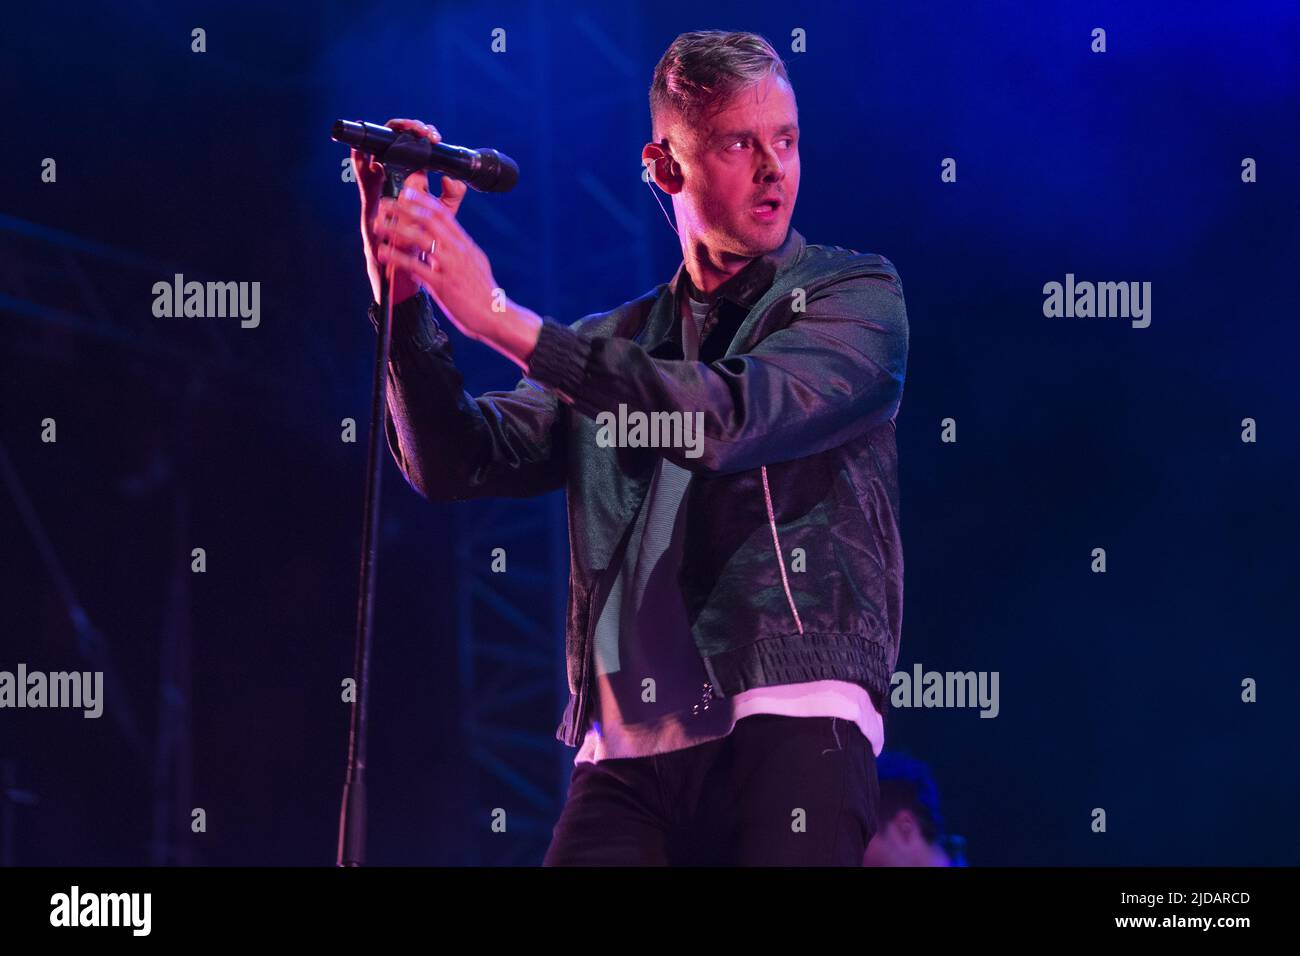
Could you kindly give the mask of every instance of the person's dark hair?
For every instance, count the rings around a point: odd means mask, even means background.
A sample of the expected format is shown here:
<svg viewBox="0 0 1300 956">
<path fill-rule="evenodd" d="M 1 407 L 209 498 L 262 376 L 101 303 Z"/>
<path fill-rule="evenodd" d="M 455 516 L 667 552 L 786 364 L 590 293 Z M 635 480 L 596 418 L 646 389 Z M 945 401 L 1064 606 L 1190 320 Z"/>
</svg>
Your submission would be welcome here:
<svg viewBox="0 0 1300 956">
<path fill-rule="evenodd" d="M 785 65 L 773 46 L 763 37 L 755 33 L 711 30 L 682 33 L 676 38 L 663 55 L 655 69 L 649 95 L 653 139 L 661 141 L 662 125 L 673 112 L 692 124 L 734 93 L 764 79 L 770 73 L 790 82 Z"/>
<path fill-rule="evenodd" d="M 940 811 L 937 787 L 926 764 L 907 755 L 885 751 L 877 759 L 876 765 L 880 792 L 880 805 L 879 818 L 882 823 L 891 820 L 900 809 L 908 809 L 919 822 L 923 836 L 928 844 L 936 844 L 944 833 L 944 822 Z"/>
</svg>

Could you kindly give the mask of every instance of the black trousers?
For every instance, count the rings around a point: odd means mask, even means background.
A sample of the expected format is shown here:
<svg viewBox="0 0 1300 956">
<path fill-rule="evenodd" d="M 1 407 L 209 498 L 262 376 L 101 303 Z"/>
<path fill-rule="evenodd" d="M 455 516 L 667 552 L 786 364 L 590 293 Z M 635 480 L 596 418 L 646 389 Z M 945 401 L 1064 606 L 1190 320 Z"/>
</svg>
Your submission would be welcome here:
<svg viewBox="0 0 1300 956">
<path fill-rule="evenodd" d="M 872 747 L 853 721 L 826 717 L 791 717 L 761 714 L 740 718 L 729 736 L 670 753 L 577 764 L 572 774 L 569 793 L 544 860 L 545 866 L 861 866 L 865 848 L 878 827 L 879 786 Z"/>
</svg>

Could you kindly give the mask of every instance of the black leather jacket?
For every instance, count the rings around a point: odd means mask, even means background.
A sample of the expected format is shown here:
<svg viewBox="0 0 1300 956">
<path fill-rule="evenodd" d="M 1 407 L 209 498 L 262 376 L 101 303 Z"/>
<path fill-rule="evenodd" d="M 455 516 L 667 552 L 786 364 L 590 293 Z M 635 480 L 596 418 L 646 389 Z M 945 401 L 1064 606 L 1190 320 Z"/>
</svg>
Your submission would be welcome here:
<svg viewBox="0 0 1300 956">
<path fill-rule="evenodd" d="M 566 488 L 571 556 L 566 645 L 570 699 L 555 737 L 573 747 L 581 741 L 593 689 L 590 667 L 594 608 L 601 606 L 621 564 L 629 533 L 660 454 L 691 472 L 680 582 L 694 637 L 710 680 L 704 695 L 728 696 L 753 687 L 823 679 L 855 681 L 865 687 L 884 716 L 901 634 L 903 575 L 895 433 L 906 368 L 908 327 L 900 280 L 892 264 L 882 256 L 809 244 L 792 228 L 780 249 L 754 260 L 721 287 L 706 322 L 699 363 L 683 361 L 678 320 L 686 270 L 634 301 L 565 326 L 546 317 L 527 375 L 512 389 L 471 396 L 464 391 L 447 335 L 433 318 L 434 304 L 424 292 L 395 307 L 387 430 L 390 449 L 410 484 L 429 499 L 458 500 L 481 496 L 525 497 Z M 600 447 L 595 417 L 622 404 L 627 411 L 703 413 L 702 453 L 690 458 L 684 448 Z"/>
</svg>

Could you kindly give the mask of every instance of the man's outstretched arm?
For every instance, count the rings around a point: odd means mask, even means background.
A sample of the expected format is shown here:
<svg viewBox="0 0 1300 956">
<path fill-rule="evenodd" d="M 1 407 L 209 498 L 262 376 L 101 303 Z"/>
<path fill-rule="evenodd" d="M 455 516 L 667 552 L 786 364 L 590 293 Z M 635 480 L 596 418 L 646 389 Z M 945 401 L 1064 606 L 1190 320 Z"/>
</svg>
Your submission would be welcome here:
<svg viewBox="0 0 1300 956">
<path fill-rule="evenodd" d="M 565 409 L 554 395 L 525 378 L 512 390 L 490 391 L 475 397 L 464 391 L 462 372 L 454 365 L 452 342 L 433 317 L 432 301 L 422 292 L 395 305 L 388 379 L 388 406 L 385 423 L 390 450 L 409 483 L 425 497 L 435 500 L 461 500 L 481 496 L 530 497 L 563 487 L 566 478 Z M 371 325 L 378 329 L 378 305 L 371 305 Z"/>
<path fill-rule="evenodd" d="M 385 427 L 389 448 L 410 484 L 429 499 L 456 500 L 481 496 L 528 497 L 563 486 L 567 459 L 562 446 L 567 410 L 550 394 L 524 379 L 511 391 L 492 391 L 475 398 L 464 392 L 462 375 L 454 364 L 450 339 L 434 319 L 431 299 L 407 273 L 396 273 L 391 290 L 394 306 Z M 379 298 L 383 268 L 378 254 L 381 241 L 375 230 L 385 174 L 378 162 L 353 150 L 352 161 L 361 201 L 361 235 L 372 293 Z M 444 177 L 441 196 L 427 198 L 449 217 L 455 217 L 468 189 L 464 183 Z M 440 142 L 437 129 L 416 120 L 394 119 L 386 125 Z M 378 330 L 378 305 L 370 309 L 371 324 Z M 426 177 L 417 178 L 423 189 Z"/>
<path fill-rule="evenodd" d="M 860 255 L 844 264 L 833 283 L 808 296 L 804 312 L 748 352 L 709 363 L 654 359 L 635 341 L 613 337 L 588 336 L 504 299 L 487 257 L 446 207 L 425 192 L 423 180 L 416 179 L 397 200 L 381 199 L 375 232 L 390 243 L 379 247 L 379 259 L 429 290 L 444 315 L 468 336 L 503 353 L 577 412 L 591 418 L 625 405 L 629 411 L 699 416 L 702 435 L 698 457 L 689 457 L 684 449 L 665 448 L 663 455 L 686 470 L 727 473 L 814 454 L 843 444 L 894 418 L 901 401 L 909 334 L 901 283 L 892 264 L 880 256 Z"/>
<path fill-rule="evenodd" d="M 748 351 L 710 362 L 655 359 L 638 343 L 623 338 L 589 336 L 546 318 L 526 367 L 537 382 L 559 392 L 574 411 L 590 417 L 625 406 L 629 412 L 668 412 L 697 417 L 700 427 L 694 458 L 683 448 L 664 448 L 662 454 L 683 469 L 706 473 L 729 473 L 807 456 L 842 445 L 895 418 L 901 399 L 906 366 L 909 332 L 901 286 L 892 265 L 878 257 L 861 257 L 874 260 L 807 298 L 806 310 Z"/>
</svg>

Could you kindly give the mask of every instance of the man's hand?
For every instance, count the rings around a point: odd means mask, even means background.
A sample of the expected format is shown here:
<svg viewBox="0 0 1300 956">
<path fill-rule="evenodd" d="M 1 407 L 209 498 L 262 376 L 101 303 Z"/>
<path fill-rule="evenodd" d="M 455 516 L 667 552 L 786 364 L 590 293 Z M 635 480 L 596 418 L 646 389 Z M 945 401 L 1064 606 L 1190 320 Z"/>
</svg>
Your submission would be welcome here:
<svg viewBox="0 0 1300 956">
<path fill-rule="evenodd" d="M 380 301 L 383 265 L 378 256 L 380 242 L 375 234 L 374 223 L 380 209 L 384 179 L 383 166 L 371 157 L 362 154 L 354 149 L 351 153 L 355 178 L 360 192 L 361 204 L 361 228 L 368 275 L 375 301 Z M 468 188 L 464 182 L 443 177 L 441 195 L 437 200 L 453 217 L 459 208 Z M 425 137 L 433 143 L 440 143 L 441 137 L 437 129 L 417 120 L 405 119 L 391 119 L 385 125 L 395 130 L 414 133 Z M 419 288 L 418 284 L 409 274 L 399 271 L 395 277 L 391 291 L 392 300 L 395 305 L 416 294 Z M 421 189 L 425 188 L 426 178 L 421 174 Z"/>
<path fill-rule="evenodd" d="M 424 172 L 409 176 L 397 201 L 383 196 L 378 201 L 379 214 L 374 221 L 374 233 L 379 242 L 377 256 L 380 264 L 394 263 L 396 272 L 394 284 L 427 289 L 446 317 L 468 337 L 488 344 L 525 368 L 543 321 L 536 314 L 511 302 L 499 289 L 488 258 L 454 217 L 466 185 L 444 177 L 442 198 L 429 196 Z M 454 204 L 446 201 L 453 182 L 458 188 Z"/>
</svg>

